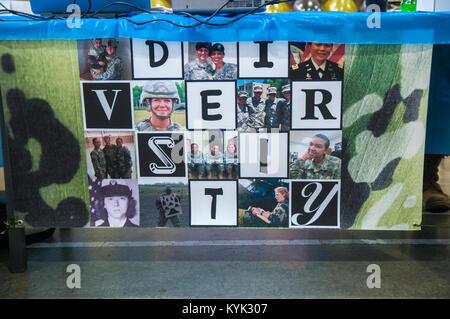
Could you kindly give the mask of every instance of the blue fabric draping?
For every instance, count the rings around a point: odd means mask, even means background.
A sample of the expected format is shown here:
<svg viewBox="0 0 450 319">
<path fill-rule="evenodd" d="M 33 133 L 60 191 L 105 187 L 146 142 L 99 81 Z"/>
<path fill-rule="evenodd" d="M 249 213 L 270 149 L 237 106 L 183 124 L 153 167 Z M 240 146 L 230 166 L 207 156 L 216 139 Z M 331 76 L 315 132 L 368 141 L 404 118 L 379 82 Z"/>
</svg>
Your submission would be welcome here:
<svg viewBox="0 0 450 319">
<path fill-rule="evenodd" d="M 450 43 L 450 12 L 418 12 L 408 13 L 396 12 L 380 13 L 380 28 L 369 28 L 367 21 L 374 21 L 371 13 L 364 12 L 354 13 L 332 12 L 289 12 L 273 14 L 261 13 L 249 15 L 226 26 L 209 26 L 205 25 L 189 28 L 175 26 L 159 19 L 165 19 L 183 25 L 192 25 L 197 22 L 189 17 L 171 14 L 150 14 L 144 13 L 128 18 L 136 22 L 141 22 L 151 20 L 159 20 L 143 25 L 135 25 L 124 18 L 96 19 L 81 19 L 81 28 L 69 28 L 66 20 L 36 21 L 21 17 L 0 17 L 0 40 L 9 40 L 20 39 L 25 40 L 48 39 L 82 39 L 100 37 L 121 37 L 150 39 L 158 41 L 220 41 L 224 42 L 241 41 L 286 41 L 309 41 L 353 44 L 425 44 L 441 44 Z M 231 21 L 235 17 L 224 15 L 218 15 L 209 21 L 213 23 L 225 23 Z M 205 19 L 204 15 L 197 18 Z"/>
</svg>

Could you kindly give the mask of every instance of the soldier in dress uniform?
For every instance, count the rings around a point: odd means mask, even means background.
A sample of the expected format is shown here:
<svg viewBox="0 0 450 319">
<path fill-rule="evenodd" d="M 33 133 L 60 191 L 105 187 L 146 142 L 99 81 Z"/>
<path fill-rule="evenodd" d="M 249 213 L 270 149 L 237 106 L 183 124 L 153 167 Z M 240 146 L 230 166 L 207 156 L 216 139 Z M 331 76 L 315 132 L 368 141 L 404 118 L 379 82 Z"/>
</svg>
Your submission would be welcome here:
<svg viewBox="0 0 450 319">
<path fill-rule="evenodd" d="M 132 161 L 130 151 L 124 146 L 123 145 L 123 141 L 120 137 L 116 139 L 117 150 L 116 155 L 116 173 L 118 177 L 117 178 L 125 179 L 129 179 L 131 178 L 132 170 Z"/>
<path fill-rule="evenodd" d="M 238 92 L 237 105 L 237 130 L 240 131 L 244 132 L 248 131 L 248 124 L 249 114 L 247 109 L 247 105 L 248 93 L 245 91 L 240 91 Z"/>
<path fill-rule="evenodd" d="M 101 143 L 101 142 L 98 138 L 94 138 L 93 141 L 94 149 L 90 154 L 91 159 L 95 174 L 95 178 L 102 179 L 106 177 L 106 161 L 105 156 L 101 148 L 100 149 Z"/>
<path fill-rule="evenodd" d="M 290 112 L 291 106 L 291 89 L 290 84 L 289 84 L 282 86 L 282 93 L 283 97 L 278 104 L 278 114 L 279 120 L 281 124 L 281 131 L 284 132 L 288 132 L 290 129 L 291 116 Z"/>
<path fill-rule="evenodd" d="M 147 104 L 147 110 L 153 114 L 150 118 L 139 121 L 136 125 L 136 131 L 181 131 L 186 129 L 178 123 L 171 120 L 171 117 L 174 111 L 174 104 L 180 102 L 178 91 L 174 82 L 175 81 L 149 81 L 144 87 L 140 99 L 140 104 Z"/>
<path fill-rule="evenodd" d="M 291 67 L 290 74 L 290 78 L 296 80 L 314 80 L 318 81 L 322 80 L 326 81 L 339 80 L 343 80 L 343 69 L 339 67 L 337 63 L 328 60 L 333 47 L 333 43 L 310 43 L 310 48 L 311 58 L 300 64 L 295 64 Z"/>
<path fill-rule="evenodd" d="M 272 128 L 276 128 L 278 129 L 280 125 L 279 112 L 279 103 L 282 100 L 276 97 L 277 93 L 277 88 L 275 87 L 269 87 L 268 92 L 268 98 L 266 101 L 265 114 L 266 112 L 265 121 L 265 125 L 268 130 L 269 133 L 271 129 Z"/>
<path fill-rule="evenodd" d="M 216 43 L 211 47 L 209 55 L 211 59 L 215 66 L 215 70 L 213 76 L 213 80 L 233 80 L 237 78 L 237 68 L 236 64 L 225 62 L 223 61 L 225 54 L 224 50 L 224 46 L 220 43 Z"/>
<path fill-rule="evenodd" d="M 262 92 L 263 94 L 263 89 L 261 85 L 255 85 L 253 89 L 253 97 L 249 97 L 247 100 L 247 107 L 249 115 L 248 123 L 249 129 L 253 129 L 257 132 L 265 126 L 265 101 L 261 98 Z"/>
<path fill-rule="evenodd" d="M 190 62 L 185 65 L 184 72 L 186 80 L 212 80 L 214 71 L 212 65 L 208 61 L 208 59 L 211 47 L 211 43 L 204 42 L 196 43 L 196 47 L 197 57 L 195 60 Z"/>
</svg>

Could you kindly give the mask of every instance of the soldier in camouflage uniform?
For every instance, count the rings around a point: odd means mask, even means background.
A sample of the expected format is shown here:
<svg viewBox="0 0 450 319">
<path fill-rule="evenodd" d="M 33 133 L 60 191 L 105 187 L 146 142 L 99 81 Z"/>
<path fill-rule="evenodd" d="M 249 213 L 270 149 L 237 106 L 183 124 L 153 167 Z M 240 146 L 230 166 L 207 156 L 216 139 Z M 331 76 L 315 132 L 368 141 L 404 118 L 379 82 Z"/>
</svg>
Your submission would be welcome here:
<svg viewBox="0 0 450 319">
<path fill-rule="evenodd" d="M 129 179 L 131 178 L 132 170 L 132 161 L 130 152 L 127 148 L 123 146 L 123 142 L 122 138 L 117 138 L 116 141 L 117 146 L 116 159 L 116 170 L 117 178 L 125 179 Z"/>
<path fill-rule="evenodd" d="M 322 134 L 317 134 L 312 139 L 308 148 L 307 153 L 290 165 L 289 170 L 289 178 L 294 179 L 340 179 L 341 171 L 341 159 L 326 154 L 329 149 L 330 143 L 328 137 Z"/>
<path fill-rule="evenodd" d="M 106 56 L 105 54 L 106 62 L 106 69 L 104 73 L 98 74 L 93 74 L 93 78 L 96 80 L 121 80 L 122 78 L 123 65 L 122 61 L 120 57 L 116 56 L 117 42 L 115 39 L 109 39 L 106 48 Z"/>
<path fill-rule="evenodd" d="M 106 161 L 105 156 L 103 152 L 100 147 L 101 146 L 101 142 L 98 138 L 94 138 L 93 141 L 94 146 L 94 150 L 92 151 L 91 151 L 90 155 L 96 178 L 101 179 L 105 178 L 106 176 Z"/>
<path fill-rule="evenodd" d="M 281 100 L 282 99 L 276 98 L 277 92 L 277 88 L 275 87 L 269 87 L 268 91 L 268 95 L 269 97 L 266 101 L 265 114 L 266 112 L 265 121 L 265 125 L 269 133 L 271 128 L 274 128 L 279 129 L 280 124 L 279 115 L 279 109 L 278 105 Z"/>
<path fill-rule="evenodd" d="M 150 118 L 139 121 L 136 125 L 136 131 L 182 131 L 186 129 L 178 123 L 171 120 L 171 117 L 174 111 L 174 107 L 175 103 L 180 103 L 180 100 L 176 86 L 174 81 L 149 81 L 143 88 L 140 99 L 141 104 L 146 104 L 148 111 L 153 114 Z"/>
<path fill-rule="evenodd" d="M 215 66 L 215 70 L 213 76 L 213 80 L 233 80 L 237 78 L 237 68 L 236 64 L 225 62 L 223 61 L 225 54 L 224 50 L 224 46 L 220 43 L 216 43 L 211 47 L 209 55 L 211 59 Z"/>
<path fill-rule="evenodd" d="M 188 80 L 212 80 L 214 71 L 212 66 L 208 61 L 209 54 L 211 46 L 211 43 L 206 43 L 200 42 L 196 44 L 197 59 L 186 64 L 184 69 L 185 79 Z"/>
<path fill-rule="evenodd" d="M 232 141 L 230 141 L 229 143 L 228 141 L 227 149 L 224 153 L 224 172 L 225 176 L 229 179 L 236 178 L 239 176 L 239 170 L 238 155 L 236 143 Z"/>
<path fill-rule="evenodd" d="M 254 96 L 247 99 L 247 108 L 249 113 L 248 126 L 253 129 L 257 132 L 264 127 L 265 121 L 265 101 L 261 99 L 261 97 L 263 90 L 261 85 L 255 85 L 253 90 Z"/>
<path fill-rule="evenodd" d="M 264 210 L 260 208 L 254 207 L 249 211 L 245 211 L 243 220 L 244 222 L 244 226 L 263 227 L 288 227 L 288 223 L 289 217 L 288 218 L 289 208 L 289 194 L 288 190 L 284 187 L 278 187 L 274 190 L 275 192 L 275 197 L 278 203 L 275 207 L 272 212 Z M 257 217 L 259 216 L 264 218 Z"/>
<path fill-rule="evenodd" d="M 244 132 L 248 131 L 248 121 L 249 115 L 247 109 L 247 105 L 248 93 L 245 91 L 240 91 L 239 93 L 238 91 L 237 108 L 237 130 L 240 131 Z"/>
<path fill-rule="evenodd" d="M 289 84 L 282 86 L 282 93 L 284 98 L 279 100 L 281 101 L 278 104 L 278 117 L 281 124 L 281 131 L 284 132 L 288 132 L 290 129 L 291 116 L 290 112 L 291 106 L 291 89 Z"/>
<path fill-rule="evenodd" d="M 159 198 L 157 198 L 155 204 L 157 209 L 159 213 L 158 218 L 158 227 L 165 227 L 169 219 L 174 227 L 180 227 L 181 223 L 179 217 L 180 214 L 182 213 L 180 201 L 181 201 L 181 197 L 177 194 L 173 193 L 171 188 L 167 186 L 165 193 L 161 194 Z M 167 218 L 166 214 L 166 210 L 170 212 L 172 216 Z"/>
<path fill-rule="evenodd" d="M 189 160 L 188 165 L 188 169 L 189 179 L 193 179 L 195 178 L 202 179 L 203 175 L 205 171 L 205 161 L 204 157 L 203 152 L 198 150 L 198 144 L 192 142 L 191 147 L 191 151 L 188 157 Z"/>
<path fill-rule="evenodd" d="M 116 145 L 111 144 L 111 140 L 110 136 L 105 136 L 104 139 L 105 145 L 103 149 L 103 152 L 105 156 L 106 162 L 106 172 L 108 177 L 111 178 L 118 178 L 118 176 L 116 171 L 116 167 L 117 147 Z"/>
<path fill-rule="evenodd" d="M 207 153 L 205 161 L 206 162 L 206 166 L 205 168 L 208 175 L 207 179 L 211 179 L 211 178 L 214 173 L 214 177 L 218 176 L 219 180 L 223 178 L 224 168 L 223 157 L 223 153 L 219 151 L 219 146 L 215 145 L 211 147 L 211 151 Z"/>
</svg>

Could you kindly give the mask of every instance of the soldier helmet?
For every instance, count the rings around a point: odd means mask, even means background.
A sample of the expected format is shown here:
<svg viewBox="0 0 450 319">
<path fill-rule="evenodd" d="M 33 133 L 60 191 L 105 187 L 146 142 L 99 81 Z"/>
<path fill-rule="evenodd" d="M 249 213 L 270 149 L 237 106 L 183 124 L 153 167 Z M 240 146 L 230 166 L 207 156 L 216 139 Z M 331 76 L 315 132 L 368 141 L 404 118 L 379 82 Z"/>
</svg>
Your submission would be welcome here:
<svg viewBox="0 0 450 319">
<path fill-rule="evenodd" d="M 215 43 L 211 48 L 209 52 L 210 56 L 214 51 L 220 51 L 224 53 L 224 46 L 220 43 Z"/>
<path fill-rule="evenodd" d="M 288 84 L 283 86 L 282 87 L 282 93 L 286 92 L 290 92 L 291 90 L 290 85 Z"/>
<path fill-rule="evenodd" d="M 269 96 L 271 94 L 277 94 L 277 88 L 275 87 L 269 87 L 268 92 Z"/>
<path fill-rule="evenodd" d="M 107 43 L 107 46 L 109 46 L 117 48 L 118 44 L 118 41 L 115 39 L 109 39 Z"/>
<path fill-rule="evenodd" d="M 177 88 L 174 81 L 149 81 L 143 88 L 140 98 L 140 103 L 143 105 L 146 99 L 157 98 L 167 98 L 174 99 L 176 104 L 181 102 L 179 97 Z"/>
<path fill-rule="evenodd" d="M 253 89 L 253 92 L 261 92 L 262 94 L 263 90 L 263 89 L 261 85 L 255 85 Z"/>
<path fill-rule="evenodd" d="M 210 50 L 211 48 L 211 43 L 209 42 L 198 42 L 197 44 L 196 42 L 196 47 L 195 47 L 197 51 L 203 48 L 207 48 L 205 49 Z"/>
<path fill-rule="evenodd" d="M 239 99 L 241 97 L 249 98 L 248 97 L 248 93 L 245 91 L 239 91 L 238 94 Z"/>
</svg>

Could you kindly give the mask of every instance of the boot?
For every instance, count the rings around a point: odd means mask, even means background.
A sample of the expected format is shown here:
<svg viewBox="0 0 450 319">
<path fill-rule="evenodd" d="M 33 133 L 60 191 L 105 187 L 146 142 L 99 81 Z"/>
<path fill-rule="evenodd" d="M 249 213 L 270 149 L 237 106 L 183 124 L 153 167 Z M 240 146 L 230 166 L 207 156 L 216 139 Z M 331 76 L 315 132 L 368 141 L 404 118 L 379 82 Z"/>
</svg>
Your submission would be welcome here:
<svg viewBox="0 0 450 319">
<path fill-rule="evenodd" d="M 427 211 L 436 212 L 442 212 L 450 210 L 450 202 L 449 198 L 442 190 L 438 182 L 439 178 L 438 171 L 438 167 L 441 161 L 444 157 L 444 155 L 437 155 L 425 154 L 424 163 L 423 193 L 423 210 Z"/>
</svg>

